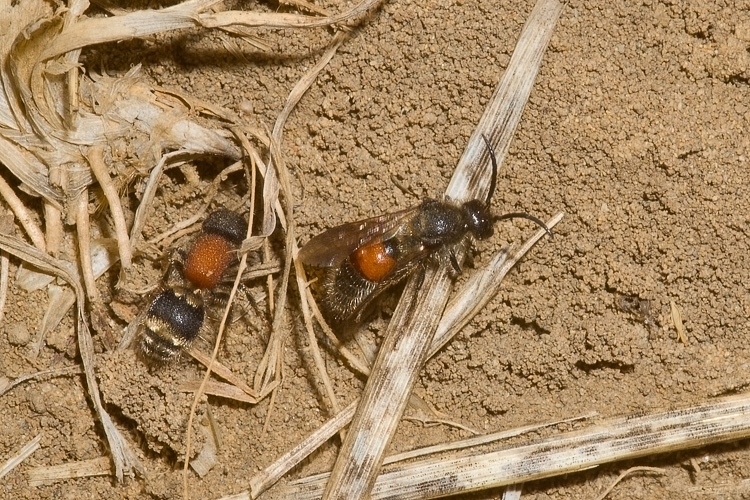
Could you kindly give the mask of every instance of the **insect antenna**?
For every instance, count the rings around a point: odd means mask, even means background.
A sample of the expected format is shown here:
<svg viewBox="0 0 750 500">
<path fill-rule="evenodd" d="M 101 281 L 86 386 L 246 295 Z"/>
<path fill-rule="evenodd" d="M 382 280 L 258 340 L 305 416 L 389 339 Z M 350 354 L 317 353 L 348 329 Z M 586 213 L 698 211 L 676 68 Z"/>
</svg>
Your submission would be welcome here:
<svg viewBox="0 0 750 500">
<path fill-rule="evenodd" d="M 489 208 L 496 187 L 498 170 L 496 158 L 494 150 L 486 136 L 482 133 L 482 137 L 488 149 L 490 156 L 492 168 L 492 173 L 489 191 L 485 204 Z"/>
<path fill-rule="evenodd" d="M 553 234 L 547 225 L 540 219 L 532 215 L 525 213 L 517 213 L 509 213 L 497 216 L 493 216 L 493 221 L 497 221 L 506 219 L 521 218 L 529 220 L 535 223 L 539 226 L 544 229 L 547 234 L 553 239 Z"/>
</svg>

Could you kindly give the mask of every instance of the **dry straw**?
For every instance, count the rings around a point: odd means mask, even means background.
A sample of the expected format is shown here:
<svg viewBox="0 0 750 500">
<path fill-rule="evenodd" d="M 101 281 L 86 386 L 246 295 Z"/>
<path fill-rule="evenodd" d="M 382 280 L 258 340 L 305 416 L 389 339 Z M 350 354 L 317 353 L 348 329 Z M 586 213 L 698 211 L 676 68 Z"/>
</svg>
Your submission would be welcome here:
<svg viewBox="0 0 750 500">
<path fill-rule="evenodd" d="M 415 381 L 428 356 L 430 347 L 451 290 L 450 271 L 444 267 L 436 269 L 427 268 L 423 276 L 418 273 L 409 278 L 401 300 L 387 329 L 373 368 L 323 494 L 325 500 L 346 500 L 368 498 L 373 487 L 387 448 L 406 407 Z M 541 0 L 533 10 L 524 28 L 505 74 L 477 127 L 446 191 L 446 197 L 456 200 L 484 199 L 489 188 L 489 175 L 483 166 L 489 164 L 489 154 L 481 139 L 482 135 L 488 136 L 498 154 L 498 162 L 502 163 L 530 92 L 562 6 L 559 2 Z"/>
<path fill-rule="evenodd" d="M 409 500 L 437 498 L 539 479 L 587 469 L 605 463 L 702 446 L 708 444 L 747 438 L 750 434 L 750 395 L 739 395 L 692 407 L 646 415 L 609 419 L 589 428 L 535 441 L 521 446 L 488 450 L 485 444 L 467 447 L 459 454 L 454 453 L 421 458 L 405 464 L 401 463 L 385 466 L 368 498 L 375 500 Z M 267 498 L 293 498 L 297 500 L 320 499 L 327 476 L 320 475 L 300 480 L 280 489 Z"/>
<path fill-rule="evenodd" d="M 138 65 L 120 78 L 96 74 L 93 70 L 81 71 L 79 58 L 82 47 L 186 29 L 221 29 L 245 36 L 249 43 L 260 47 L 248 27 L 271 27 L 308 28 L 354 22 L 378 2 L 368 0 L 339 15 L 327 16 L 221 11 L 222 3 L 215 0 L 189 0 L 164 9 L 127 12 L 103 2 L 101 6 L 112 15 L 93 18 L 84 15 L 90 4 L 85 0 L 70 0 L 64 9 L 44 0 L 26 0 L 22 2 L 2 2 L 3 24 L 0 40 L 0 161 L 9 175 L 20 181 L 20 190 L 43 201 L 41 213 L 32 212 L 6 178 L 0 176 L 0 192 L 32 246 L 13 234 L 12 223 L 0 226 L 0 305 L 6 298 L 9 254 L 37 268 L 39 273 L 62 278 L 73 290 L 55 294 L 33 345 L 42 346 L 45 333 L 54 327 L 75 302 L 76 329 L 88 394 L 104 430 L 118 480 L 143 468 L 101 404 L 95 371 L 95 357 L 90 327 L 99 331 L 106 342 L 114 345 L 117 332 L 113 332 L 97 299 L 96 279 L 119 261 L 126 272 L 136 252 L 151 250 L 140 239 L 162 174 L 168 169 L 207 155 L 236 162 L 228 170 L 245 169 L 253 179 L 257 168 L 264 177 L 262 231 L 243 244 L 243 251 L 261 248 L 279 220 L 288 230 L 287 256 L 283 266 L 282 284 L 273 299 L 273 281 L 269 275 L 269 303 L 278 305 L 274 325 L 280 326 L 294 245 L 291 218 L 291 195 L 280 152 L 280 131 L 286 117 L 280 118 L 272 134 L 253 130 L 231 112 L 187 96 L 149 86 L 141 76 Z M 114 225 L 114 253 L 105 252 L 103 258 L 97 257 L 97 249 L 90 241 L 98 227 L 90 217 L 89 190 L 97 183 Z M 129 231 L 118 193 L 136 177 L 148 176 L 144 192 Z M 259 398 L 278 386 L 278 341 L 270 346 L 273 369 L 263 370 L 257 392 L 241 386 L 242 398 L 250 391 Z M 200 124 L 191 117 L 196 111 L 216 120 L 213 128 Z M 255 150 L 248 137 L 275 153 L 266 160 Z M 209 390 L 228 395 L 234 391 L 211 384 Z M 37 288 L 48 285 L 49 277 L 33 278 Z M 75 225 L 74 238 L 65 237 L 65 224 Z M 121 341 L 122 348 L 132 340 L 132 327 Z M 79 264 L 61 257 L 69 255 L 80 255 Z M 338 36 L 332 45 L 332 54 L 341 42 Z M 285 195 L 285 207 L 279 203 L 279 194 Z"/>
</svg>

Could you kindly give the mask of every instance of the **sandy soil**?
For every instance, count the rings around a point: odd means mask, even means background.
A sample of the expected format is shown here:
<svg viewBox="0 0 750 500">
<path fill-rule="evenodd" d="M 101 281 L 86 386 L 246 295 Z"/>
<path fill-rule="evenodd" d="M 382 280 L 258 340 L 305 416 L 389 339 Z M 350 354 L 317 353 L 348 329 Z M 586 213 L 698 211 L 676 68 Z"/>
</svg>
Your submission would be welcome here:
<svg viewBox="0 0 750 500">
<path fill-rule="evenodd" d="M 750 4 L 739 2 L 571 1 L 565 8 L 500 177 L 494 207 L 497 212 L 525 211 L 543 218 L 563 209 L 567 214 L 553 238 L 539 244 L 508 278 L 499 296 L 449 345 L 427 365 L 417 386 L 422 399 L 454 421 L 483 433 L 592 412 L 612 416 L 689 405 L 748 386 L 750 285 L 748 172 L 750 104 Z M 442 192 L 507 62 L 533 2 L 442 1 L 414 2 L 395 0 L 386 3 L 355 31 L 298 106 L 286 128 L 283 150 L 299 196 L 295 208 L 301 242 L 331 225 L 409 206 Z M 151 371 L 132 354 L 109 351 L 99 340 L 99 372 L 106 404 L 145 462 L 146 476 L 117 484 L 110 478 L 89 478 L 29 488 L 25 471 L 29 467 L 89 459 L 106 454 L 106 445 L 78 377 L 62 377 L 26 383 L 4 396 L 0 408 L 0 456 L 7 458 L 38 432 L 45 432 L 41 449 L 0 483 L 0 498 L 28 499 L 77 498 L 179 498 L 186 418 L 193 397 L 179 391 L 180 383 L 200 378 L 199 366 L 187 360 Z M 258 35 L 274 49 L 266 54 L 239 40 L 213 32 L 184 33 L 87 50 L 83 60 L 116 75 L 139 62 L 152 81 L 245 114 L 257 126 L 272 124 L 289 90 L 325 49 L 330 30 L 264 31 Z M 291 298 L 284 380 L 269 418 L 269 400 L 253 406 L 212 398 L 200 407 L 199 417 L 209 411 L 223 432 L 218 465 L 203 478 L 190 474 L 191 498 L 215 498 L 247 489 L 249 478 L 330 417 L 330 408 L 315 374 L 295 300 Z M 617 487 L 609 498 L 741 498 L 750 469 L 750 448 L 743 442 L 617 464 L 524 486 L 524 499 L 593 498 L 623 470 L 633 465 L 663 466 L 665 475 L 636 475 Z M 74 364 L 75 348 L 71 317 L 50 337 L 37 360 L 26 356 L 47 300 L 45 292 L 28 294 L 13 286 L 0 339 L 0 374 L 10 378 L 42 369 Z M 150 236 L 194 211 L 217 166 L 198 166 L 198 180 L 185 173 L 172 173 L 160 192 Z M 251 381 L 264 347 L 269 323 L 262 306 L 234 323 L 220 355 L 226 364 Z M 467 437 L 469 432 L 447 425 L 427 425 L 411 418 L 401 424 L 392 452 Z M 496 249 L 531 234 L 530 223 L 501 223 L 493 240 L 474 245 L 473 267 L 481 267 Z M 325 359 L 341 403 L 353 400 L 364 384 L 329 349 Z M 334 441 L 294 472 L 294 478 L 330 469 L 337 448 Z M 226 180 L 216 204 L 232 206 L 248 190 L 244 178 L 237 176 Z M 395 301 L 392 296 L 363 328 L 373 342 L 379 338 Z M 144 285 L 159 281 L 159 263 L 142 259 L 135 261 Z M 670 300 L 681 307 L 687 342 L 678 342 L 670 316 Z M 105 297 L 114 297 L 114 277 L 100 284 Z M 323 7 L 339 12 L 345 5 L 324 1 Z M 498 498 L 497 490 L 470 498 Z"/>
</svg>

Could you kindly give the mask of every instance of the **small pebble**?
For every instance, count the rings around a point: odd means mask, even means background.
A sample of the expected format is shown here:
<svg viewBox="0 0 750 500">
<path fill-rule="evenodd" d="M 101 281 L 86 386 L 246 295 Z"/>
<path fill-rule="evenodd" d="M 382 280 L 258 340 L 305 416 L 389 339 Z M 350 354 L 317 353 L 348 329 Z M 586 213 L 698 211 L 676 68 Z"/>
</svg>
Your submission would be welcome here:
<svg viewBox="0 0 750 500">
<path fill-rule="evenodd" d="M 23 346 L 29 343 L 30 339 L 30 334 L 25 322 L 17 322 L 9 324 L 6 328 L 9 344 L 16 346 Z"/>
</svg>

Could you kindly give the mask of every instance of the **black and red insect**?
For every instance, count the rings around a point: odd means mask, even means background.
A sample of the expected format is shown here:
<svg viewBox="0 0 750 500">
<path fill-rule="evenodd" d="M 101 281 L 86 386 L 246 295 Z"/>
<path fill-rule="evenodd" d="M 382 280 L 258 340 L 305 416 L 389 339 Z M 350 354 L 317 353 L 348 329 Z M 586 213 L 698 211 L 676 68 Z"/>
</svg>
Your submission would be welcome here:
<svg viewBox="0 0 750 500">
<path fill-rule="evenodd" d="M 383 291 L 402 280 L 420 265 L 431 260 L 441 263 L 447 260 L 458 273 L 459 267 L 453 248 L 470 234 L 478 240 L 488 239 L 494 234 L 494 222 L 505 219 L 524 218 L 533 221 L 553 236 L 548 227 L 538 218 L 525 213 L 510 213 L 498 216 L 490 214 L 490 204 L 496 185 L 498 167 L 494 152 L 488 140 L 483 136 L 491 157 L 492 174 L 489 192 L 485 200 L 474 199 L 462 203 L 446 200 L 428 199 L 414 207 L 368 219 L 333 227 L 314 237 L 300 251 L 298 257 L 304 264 L 314 267 L 326 268 L 322 301 L 324 311 L 330 319 L 336 322 L 349 321 L 360 321 L 368 305 Z"/>
<path fill-rule="evenodd" d="M 162 290 L 156 295 L 146 312 L 138 348 L 148 360 L 159 363 L 166 363 L 174 358 L 200 335 L 206 316 L 205 304 L 212 299 L 213 291 L 222 280 L 226 272 L 236 261 L 236 252 L 246 235 L 248 223 L 238 214 L 223 208 L 212 213 L 203 221 L 201 232 L 191 243 L 186 252 L 178 252 L 171 262 L 162 284 Z"/>
</svg>

